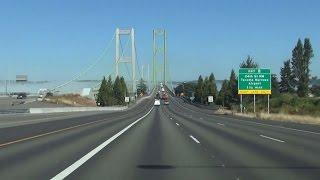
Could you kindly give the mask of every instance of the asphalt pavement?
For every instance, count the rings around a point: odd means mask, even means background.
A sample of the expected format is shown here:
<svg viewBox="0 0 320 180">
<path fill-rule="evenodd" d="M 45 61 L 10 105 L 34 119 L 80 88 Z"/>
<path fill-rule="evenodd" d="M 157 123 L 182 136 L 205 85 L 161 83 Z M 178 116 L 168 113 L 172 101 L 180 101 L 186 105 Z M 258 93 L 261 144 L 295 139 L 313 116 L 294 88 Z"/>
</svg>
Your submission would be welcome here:
<svg viewBox="0 0 320 180">
<path fill-rule="evenodd" d="M 297 127 L 293 128 L 263 123 L 246 121 L 232 117 L 217 116 L 184 103 L 176 98 L 171 98 L 169 105 L 153 106 L 153 98 L 143 100 L 139 105 L 125 111 L 119 112 L 79 115 L 67 117 L 63 115 L 55 117 L 49 121 L 30 123 L 7 127 L 0 127 L 0 171 L 1 179 L 58 179 L 62 178 L 71 179 L 165 179 L 265 179 L 319 179 L 320 175 L 320 133 Z"/>
</svg>

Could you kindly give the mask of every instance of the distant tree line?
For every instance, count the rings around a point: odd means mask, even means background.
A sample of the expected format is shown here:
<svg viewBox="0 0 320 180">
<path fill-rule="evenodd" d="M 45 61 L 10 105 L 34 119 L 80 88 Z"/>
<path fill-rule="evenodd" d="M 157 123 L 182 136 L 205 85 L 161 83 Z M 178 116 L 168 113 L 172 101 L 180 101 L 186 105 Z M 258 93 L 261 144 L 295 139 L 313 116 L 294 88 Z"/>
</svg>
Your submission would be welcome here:
<svg viewBox="0 0 320 180">
<path fill-rule="evenodd" d="M 238 82 L 237 77 L 234 70 L 232 69 L 228 81 L 227 79 L 223 80 L 221 88 L 218 94 L 218 97 L 216 101 L 216 104 L 224 106 L 230 107 L 232 103 L 236 103 L 239 101 L 238 94 Z"/>
<path fill-rule="evenodd" d="M 180 84 L 174 89 L 176 95 L 180 95 L 182 94 L 189 97 L 192 97 L 195 91 L 195 90 L 197 83 L 195 82 L 184 82 Z"/>
<path fill-rule="evenodd" d="M 124 78 L 122 77 L 117 76 L 113 83 L 111 76 L 109 76 L 107 81 L 105 77 L 103 77 L 100 87 L 96 96 L 96 101 L 97 105 L 102 106 L 122 105 L 125 105 L 125 98 L 128 94 L 128 92 L 126 84 Z"/>
<path fill-rule="evenodd" d="M 320 97 L 320 78 L 319 80 L 317 76 L 315 76 L 311 78 L 312 87 L 310 89 L 311 93 L 316 96 Z"/>
<path fill-rule="evenodd" d="M 303 44 L 300 38 L 292 51 L 292 58 L 284 62 L 284 64 L 280 72 L 280 83 L 275 73 L 271 75 L 271 87 L 272 93 L 271 98 L 275 98 L 279 97 L 281 93 L 289 93 L 298 95 L 300 97 L 307 97 L 310 92 L 316 96 L 320 96 L 320 86 L 315 83 L 311 88 L 310 83 L 310 71 L 309 66 L 313 56 L 313 51 L 310 39 L 306 38 Z M 193 91 L 195 97 L 194 101 L 200 103 L 206 104 L 208 100 L 207 96 L 213 96 L 215 104 L 216 104 L 228 107 L 239 104 L 238 85 L 238 78 L 233 68 L 228 79 L 223 80 L 220 91 L 217 91 L 217 88 L 214 76 L 212 72 L 209 77 L 205 77 L 205 80 L 200 74 L 197 83 L 184 83 L 183 85 L 179 85 L 175 90 L 176 94 L 183 91 L 185 94 L 189 91 Z M 259 63 L 258 65 L 250 55 L 240 64 L 240 68 L 259 68 Z M 245 102 L 249 102 L 253 100 L 253 96 L 247 96 L 243 98 Z M 313 81 L 317 81 L 317 77 L 313 77 Z M 189 88 L 187 92 L 185 87 Z"/>
<path fill-rule="evenodd" d="M 214 101 L 217 97 L 217 88 L 214 76 L 212 72 L 209 77 L 205 77 L 204 81 L 201 75 L 199 76 L 197 84 L 195 88 L 195 92 L 194 96 L 195 98 L 195 102 L 204 103 L 208 103 L 208 96 L 213 96 Z"/>
</svg>

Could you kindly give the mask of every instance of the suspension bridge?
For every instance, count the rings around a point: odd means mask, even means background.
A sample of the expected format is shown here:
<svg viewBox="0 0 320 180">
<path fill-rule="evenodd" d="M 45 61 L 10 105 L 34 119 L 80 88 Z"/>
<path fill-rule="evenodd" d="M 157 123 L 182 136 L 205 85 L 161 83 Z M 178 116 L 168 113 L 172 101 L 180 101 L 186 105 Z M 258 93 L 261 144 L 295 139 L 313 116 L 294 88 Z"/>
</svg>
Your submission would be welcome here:
<svg viewBox="0 0 320 180">
<path fill-rule="evenodd" d="M 110 76 L 114 78 L 118 76 L 123 76 L 127 83 L 127 87 L 131 96 L 135 96 L 137 92 L 137 83 L 141 80 L 147 84 L 149 90 L 155 87 L 158 83 L 162 82 L 164 84 L 172 91 L 173 87 L 169 69 L 169 65 L 167 55 L 167 33 L 165 29 L 155 29 L 149 34 L 153 41 L 152 48 L 152 56 L 148 64 L 141 64 L 141 60 L 139 56 L 138 48 L 135 36 L 135 28 L 116 28 L 115 32 L 98 58 L 92 61 L 93 62 L 69 80 L 58 85 L 50 89 L 50 91 L 55 92 L 62 88 L 65 88 L 80 80 L 86 79 L 90 75 L 94 74 L 95 79 L 102 79 L 103 76 Z M 101 82 L 100 82 L 91 87 L 92 92 L 97 92 Z M 110 70 L 104 71 L 101 67 L 106 60 L 111 68 L 104 68 Z M 151 63 L 152 69 L 149 68 Z M 115 52 L 113 57 L 111 54 Z"/>
</svg>

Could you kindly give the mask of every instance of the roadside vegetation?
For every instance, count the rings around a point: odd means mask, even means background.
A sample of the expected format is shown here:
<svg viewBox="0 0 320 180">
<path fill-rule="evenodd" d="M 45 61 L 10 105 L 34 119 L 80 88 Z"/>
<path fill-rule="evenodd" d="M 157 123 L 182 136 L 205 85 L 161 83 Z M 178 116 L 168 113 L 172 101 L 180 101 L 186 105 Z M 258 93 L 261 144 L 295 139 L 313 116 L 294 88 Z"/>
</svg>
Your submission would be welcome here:
<svg viewBox="0 0 320 180">
<path fill-rule="evenodd" d="M 143 96 L 143 95 L 147 94 L 147 86 L 144 80 L 141 78 L 138 85 L 137 86 L 137 93 L 139 96 Z"/>
<path fill-rule="evenodd" d="M 121 105 L 125 105 L 125 98 L 128 94 L 128 92 L 126 84 L 124 78 L 122 77 L 117 76 L 114 81 L 115 82 L 112 81 L 111 76 L 109 76 L 107 81 L 105 77 L 103 77 L 100 87 L 96 96 L 96 102 L 98 106 L 106 106 Z"/>
<path fill-rule="evenodd" d="M 79 107 L 84 106 L 96 106 L 96 105 L 95 101 L 89 98 L 80 96 L 79 94 L 63 94 L 65 95 L 56 96 L 50 95 L 52 96 L 47 96 L 45 99 L 45 101 L 50 103 L 57 104 L 63 104 L 63 105 Z"/>
<path fill-rule="evenodd" d="M 320 116 L 320 80 L 316 77 L 311 77 L 309 66 L 314 55 L 310 39 L 306 38 L 303 43 L 300 38 L 292 51 L 292 57 L 284 62 L 280 70 L 280 79 L 279 81 L 276 74 L 272 74 L 271 79 L 272 93 L 270 97 L 270 112 L 273 113 L 291 115 L 297 115 Z M 194 95 L 194 102 L 204 104 L 208 104 L 207 99 L 209 95 L 214 97 L 214 103 L 226 109 L 236 112 L 240 112 L 240 101 L 238 93 L 238 82 L 236 72 L 232 69 L 228 79 L 223 80 L 220 91 L 217 90 L 213 73 L 208 77 L 203 80 L 202 76 L 200 75 L 196 83 L 190 82 L 184 83 L 178 86 L 175 90 L 180 96 L 182 91 L 184 96 L 193 97 Z M 257 114 L 267 112 L 267 95 L 256 95 L 256 110 Z M 253 112 L 253 95 L 243 95 L 243 102 L 245 113 Z M 258 65 L 250 55 L 238 66 L 241 68 L 259 68 L 259 63 Z"/>
</svg>

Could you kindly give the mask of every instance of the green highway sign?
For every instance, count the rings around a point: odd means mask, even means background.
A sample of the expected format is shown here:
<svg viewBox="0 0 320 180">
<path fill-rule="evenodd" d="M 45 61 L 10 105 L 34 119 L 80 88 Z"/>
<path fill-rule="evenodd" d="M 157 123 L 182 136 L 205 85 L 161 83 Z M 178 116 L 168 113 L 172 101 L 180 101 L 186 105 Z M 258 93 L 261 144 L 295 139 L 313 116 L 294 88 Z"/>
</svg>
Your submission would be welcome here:
<svg viewBox="0 0 320 180">
<path fill-rule="evenodd" d="M 270 69 L 249 68 L 248 68 L 241 68 L 240 70 L 239 68 L 238 83 L 238 94 L 271 94 L 271 73 Z"/>
</svg>

